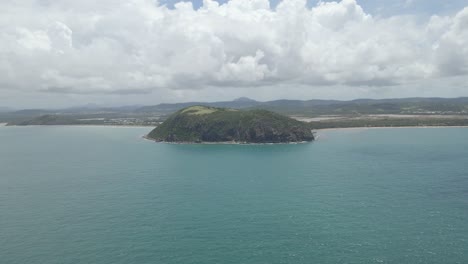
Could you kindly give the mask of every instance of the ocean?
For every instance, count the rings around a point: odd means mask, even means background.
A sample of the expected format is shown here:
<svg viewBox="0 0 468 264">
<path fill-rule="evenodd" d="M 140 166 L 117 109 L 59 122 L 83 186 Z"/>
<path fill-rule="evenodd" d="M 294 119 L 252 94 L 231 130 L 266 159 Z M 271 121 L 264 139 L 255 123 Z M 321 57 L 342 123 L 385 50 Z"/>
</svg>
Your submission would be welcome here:
<svg viewBox="0 0 468 264">
<path fill-rule="evenodd" d="M 252 264 L 298 263 L 468 263 L 468 128 L 420 128 L 322 130 L 317 141 L 305 144 L 259 145 L 191 145 L 156 143 L 140 138 L 152 128 L 46 126 L 40 127 L 0 127 L 0 263 L 11 264 L 44 263 L 51 264 L 78 263 L 109 264 L 130 263 L 187 264 L 235 263 Z"/>
</svg>

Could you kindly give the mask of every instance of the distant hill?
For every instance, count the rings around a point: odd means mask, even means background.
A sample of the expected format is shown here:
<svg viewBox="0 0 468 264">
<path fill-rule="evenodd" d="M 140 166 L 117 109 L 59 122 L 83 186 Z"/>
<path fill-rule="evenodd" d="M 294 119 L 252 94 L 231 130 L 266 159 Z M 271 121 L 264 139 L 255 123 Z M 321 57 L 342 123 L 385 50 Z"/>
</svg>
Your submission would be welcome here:
<svg viewBox="0 0 468 264">
<path fill-rule="evenodd" d="M 235 99 L 232 101 L 237 102 L 256 102 L 256 100 L 251 99 L 247 97 L 242 97 Z"/>
<path fill-rule="evenodd" d="M 141 106 L 103 107 L 86 105 L 82 107 L 76 107 L 61 109 L 28 109 L 11 112 L 10 114 L 18 116 L 37 116 L 51 114 L 134 114 L 138 115 L 157 114 L 167 115 L 187 107 L 198 105 L 203 105 L 213 107 L 241 109 L 263 109 L 277 112 L 282 114 L 291 115 L 320 116 L 318 115 L 348 115 L 371 114 L 468 114 L 468 97 L 454 98 L 408 98 L 386 99 L 358 99 L 349 101 L 329 100 L 277 100 L 264 102 L 260 102 L 246 97 L 242 97 L 231 101 L 207 102 L 190 102 L 169 104 L 167 103 L 149 106 Z"/>
<path fill-rule="evenodd" d="M 88 105 L 63 109 L 28 109 L 4 113 L 0 111 L 0 123 L 5 123 L 17 124 L 22 122 L 27 123 L 36 123 L 43 116 L 51 115 L 66 116 L 66 118 L 57 120 L 66 124 L 72 119 L 80 119 L 101 118 L 112 119 L 133 118 L 137 121 L 132 124 L 153 124 L 157 118 L 163 120 L 169 115 L 187 107 L 199 105 L 204 105 L 211 107 L 227 108 L 248 110 L 259 109 L 271 111 L 288 116 L 305 117 L 337 116 L 344 117 L 356 117 L 370 115 L 440 115 L 449 116 L 458 115 L 463 116 L 468 114 L 468 97 L 454 98 L 407 98 L 385 99 L 360 99 L 348 101 L 330 100 L 278 100 L 263 102 L 244 97 L 231 101 L 209 102 L 191 102 L 168 104 L 161 104 L 149 106 L 141 106 L 103 107 L 95 105 Z"/>
<path fill-rule="evenodd" d="M 74 119 L 64 115 L 53 115 L 47 114 L 49 115 L 44 115 L 34 118 L 30 120 L 23 120 L 16 122 L 11 122 L 7 124 L 9 125 L 25 126 L 34 125 L 75 125 L 80 124 L 82 123 L 78 120 Z"/>
<path fill-rule="evenodd" d="M 208 102 L 190 102 L 182 103 L 166 104 L 162 104 L 151 106 L 146 106 L 135 110 L 135 112 L 146 113 L 170 113 L 175 112 L 183 108 L 199 105 L 203 105 L 212 107 L 231 108 L 239 109 L 255 107 L 262 103 L 245 97 L 241 97 L 232 101 Z"/>
<path fill-rule="evenodd" d="M 406 98 L 402 99 L 361 99 L 349 101 L 323 100 L 314 100 L 302 101 L 282 100 L 266 102 L 257 107 L 289 115 L 319 116 L 322 115 L 338 115 L 342 116 L 380 114 L 468 114 L 468 98 L 455 98 L 451 99 L 439 98 Z"/>
<path fill-rule="evenodd" d="M 312 141 L 314 137 L 308 124 L 276 113 L 264 110 L 242 110 L 201 106 L 192 106 L 180 110 L 169 117 L 159 126 L 149 133 L 147 137 L 156 141 L 175 142 L 230 142 L 253 143 L 278 143 L 293 142 Z"/>
<path fill-rule="evenodd" d="M 277 112 L 282 114 L 291 115 L 316 116 L 325 115 L 351 115 L 388 114 L 468 114 L 468 97 L 461 98 L 413 98 L 391 99 L 360 99 L 348 101 L 330 100 L 280 100 L 261 102 L 245 98 L 240 98 L 233 101 L 211 102 L 212 103 L 191 102 L 171 104 L 161 104 L 153 106 L 146 106 L 135 110 L 136 112 L 145 113 L 152 113 L 169 114 L 177 111 L 183 108 L 196 105 L 204 105 L 212 107 L 219 107 L 241 109 L 263 109 Z"/>
</svg>

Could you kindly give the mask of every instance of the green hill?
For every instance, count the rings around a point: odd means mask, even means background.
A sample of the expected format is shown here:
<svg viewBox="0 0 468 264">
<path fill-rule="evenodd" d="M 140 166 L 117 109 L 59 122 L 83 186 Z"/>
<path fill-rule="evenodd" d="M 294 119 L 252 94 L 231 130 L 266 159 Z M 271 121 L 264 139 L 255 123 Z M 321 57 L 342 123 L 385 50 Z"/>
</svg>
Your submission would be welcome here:
<svg viewBox="0 0 468 264">
<path fill-rule="evenodd" d="M 175 142 L 230 142 L 253 143 L 281 143 L 310 141 L 314 140 L 314 136 L 308 124 L 265 110 L 239 110 L 233 109 L 202 106 L 191 106 L 178 111 L 172 115 L 163 123 L 148 134 L 148 138 L 156 141 Z"/>
</svg>

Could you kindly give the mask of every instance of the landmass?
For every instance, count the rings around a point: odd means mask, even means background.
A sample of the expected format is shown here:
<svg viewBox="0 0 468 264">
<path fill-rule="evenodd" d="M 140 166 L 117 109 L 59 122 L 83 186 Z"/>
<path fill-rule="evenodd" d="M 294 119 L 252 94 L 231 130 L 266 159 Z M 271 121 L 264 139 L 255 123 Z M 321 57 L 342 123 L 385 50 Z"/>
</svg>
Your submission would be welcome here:
<svg viewBox="0 0 468 264">
<path fill-rule="evenodd" d="M 400 115 L 380 115 L 376 116 L 370 115 L 364 115 L 366 116 L 352 117 L 325 118 L 318 121 L 308 121 L 310 127 L 317 130 L 324 129 L 336 128 L 383 127 L 458 127 L 463 127 L 468 126 L 468 116 L 458 116 L 420 115 L 416 116 Z M 302 117 L 297 119 L 305 121 Z"/>
<path fill-rule="evenodd" d="M 289 143 L 313 141 L 314 135 L 308 124 L 267 110 L 243 110 L 202 106 L 192 106 L 180 110 L 170 116 L 160 125 L 148 134 L 146 138 L 161 142 L 189 143 L 222 142 L 245 143 Z"/>
<path fill-rule="evenodd" d="M 5 120 L 8 127 L 9 126 L 22 126 L 45 125 L 43 126 L 52 125 L 88 125 L 111 126 L 153 126 L 158 125 L 165 119 L 162 119 L 158 116 L 129 116 L 125 115 L 121 116 L 109 116 L 109 114 L 103 115 L 98 114 L 88 115 L 83 115 L 63 114 L 57 113 L 55 114 L 47 114 L 29 118 L 21 117 L 11 120 Z"/>
<path fill-rule="evenodd" d="M 204 105 L 211 107 L 245 110 L 267 110 L 305 122 L 309 123 L 309 127 L 315 130 L 331 128 L 366 127 L 397 127 L 430 126 L 468 126 L 468 96 L 459 98 L 410 98 L 388 99 L 360 99 L 348 101 L 330 100 L 279 100 L 262 102 L 247 98 L 241 98 L 231 101 L 209 102 L 192 102 L 141 106 L 137 105 L 114 107 L 103 107 L 92 105 L 62 109 L 37 109 L 15 110 L 4 108 L 0 113 L 0 123 L 6 123 L 10 126 L 49 125 L 97 125 L 120 126 L 147 126 L 154 127 L 165 121 L 170 115 L 184 108 L 199 105 Z"/>
</svg>

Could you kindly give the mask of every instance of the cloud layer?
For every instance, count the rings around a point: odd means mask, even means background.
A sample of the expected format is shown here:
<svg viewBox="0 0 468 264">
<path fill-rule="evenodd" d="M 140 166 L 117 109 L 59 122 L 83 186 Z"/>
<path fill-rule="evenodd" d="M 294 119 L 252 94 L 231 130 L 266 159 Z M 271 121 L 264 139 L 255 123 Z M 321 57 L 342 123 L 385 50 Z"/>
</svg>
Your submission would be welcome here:
<svg viewBox="0 0 468 264">
<path fill-rule="evenodd" d="M 455 76 L 465 78 L 468 74 L 468 7 L 451 16 L 433 16 L 426 20 L 411 16 L 375 17 L 365 13 L 355 0 L 343 0 L 339 2 L 322 2 L 309 9 L 305 0 L 284 0 L 272 10 L 268 0 L 232 0 L 222 6 L 212 0 L 204 0 L 202 8 L 195 10 L 190 2 L 179 2 L 172 10 L 151 0 L 61 0 L 8 0 L 0 2 L 0 89 L 8 90 L 76 94 L 108 93 L 117 94 L 138 94 L 151 92 L 196 90 L 205 89 L 218 90 L 239 88 L 262 89 L 278 86 L 323 87 L 343 86 L 350 87 L 372 87 L 410 85 L 415 82 Z"/>
</svg>

